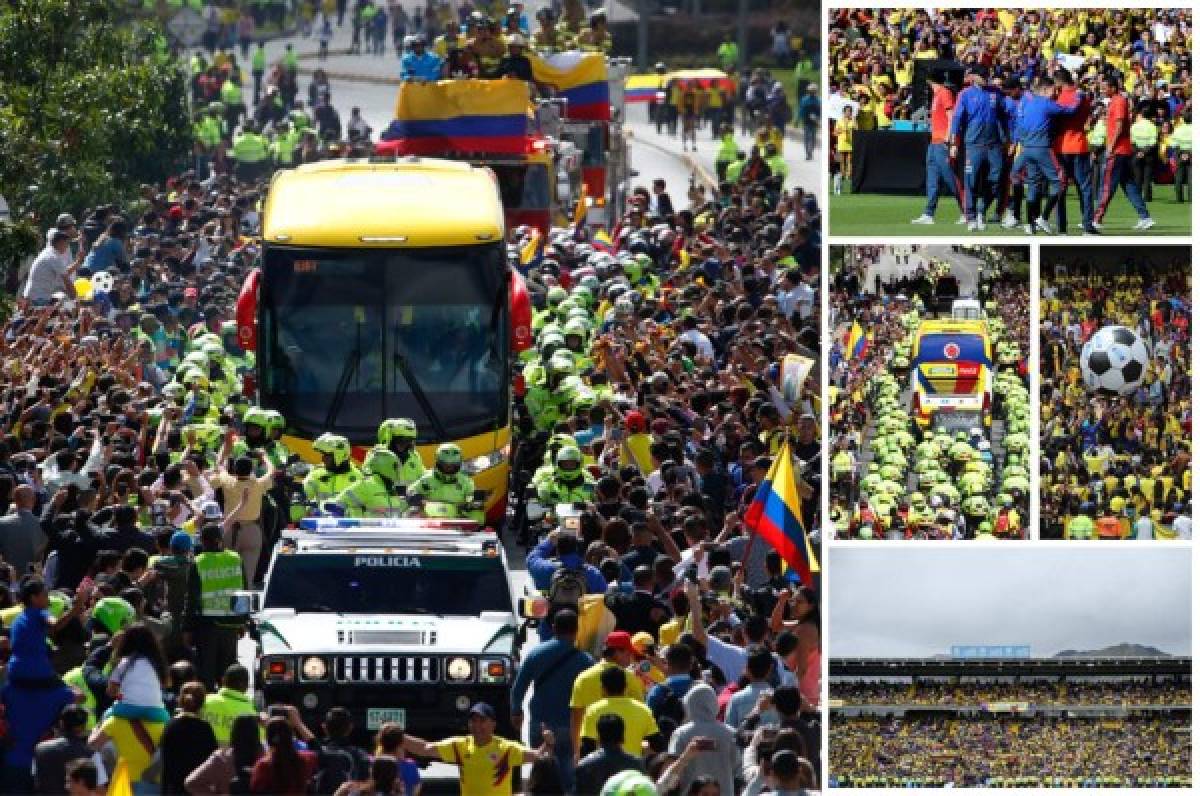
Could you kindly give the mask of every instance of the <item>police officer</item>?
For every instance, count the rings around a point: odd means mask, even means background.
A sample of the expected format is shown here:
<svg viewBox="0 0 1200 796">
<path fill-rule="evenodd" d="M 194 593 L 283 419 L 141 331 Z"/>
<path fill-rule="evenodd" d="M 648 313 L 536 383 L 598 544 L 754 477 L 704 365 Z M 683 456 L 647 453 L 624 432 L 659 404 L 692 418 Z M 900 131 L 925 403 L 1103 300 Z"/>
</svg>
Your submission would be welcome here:
<svg viewBox="0 0 1200 796">
<path fill-rule="evenodd" d="M 546 367 L 546 379 L 544 384 L 532 386 L 527 392 L 524 399 L 526 407 L 536 430 L 542 432 L 550 431 L 565 415 L 566 409 L 573 399 L 574 389 L 571 378 L 574 371 L 574 364 L 569 356 L 561 352 L 553 355 Z"/>
<path fill-rule="evenodd" d="M 304 481 L 304 491 L 307 499 L 320 507 L 323 502 L 334 499 L 354 483 L 362 479 L 361 471 L 351 462 L 351 446 L 345 437 L 325 432 L 314 442 L 313 448 L 322 458 L 322 462 L 307 475 Z"/>
<path fill-rule="evenodd" d="M 366 456 L 363 465 L 364 478 L 343 491 L 337 498 L 336 503 L 342 507 L 345 516 L 357 518 L 364 517 L 400 517 L 407 511 L 408 505 L 404 498 L 396 494 L 396 488 L 400 482 L 401 470 L 399 457 L 387 447 L 380 445 L 371 449 Z"/>
<path fill-rule="evenodd" d="M 592 499 L 595 482 L 591 475 L 583 469 L 583 456 L 579 448 L 573 445 L 563 445 L 555 455 L 553 476 L 541 482 L 538 487 L 538 498 L 540 503 L 550 507 L 564 503 L 586 502 Z"/>
<path fill-rule="evenodd" d="M 398 467 L 397 484 L 407 486 L 418 480 L 425 472 L 425 466 L 415 445 L 417 431 L 415 423 L 410 418 L 388 418 L 380 424 L 377 434 L 378 444 L 388 449 L 397 457 Z"/>
<path fill-rule="evenodd" d="M 188 583 L 188 593 L 185 603 L 184 645 L 195 649 L 198 673 L 209 689 L 215 688 L 218 677 L 237 660 L 237 642 L 242 629 L 242 621 L 232 610 L 231 598 L 235 592 L 244 588 L 242 561 L 237 552 L 224 550 L 222 542 L 223 530 L 220 524 L 210 523 L 203 526 L 200 533 L 202 552 L 194 558 Z"/>
<path fill-rule="evenodd" d="M 253 451 L 261 450 L 275 468 L 281 468 L 287 464 L 289 453 L 282 443 L 271 438 L 270 431 L 271 418 L 267 410 L 257 407 L 249 407 L 242 418 L 244 433 L 242 437 L 235 442 L 231 450 L 233 460 L 244 456 L 254 459 Z M 260 461 L 256 468 L 256 474 L 261 475 L 265 470 L 265 465 Z"/>
<path fill-rule="evenodd" d="M 409 492 L 410 496 L 417 496 L 423 502 L 432 502 L 448 504 L 454 509 L 456 515 L 482 521 L 482 512 L 469 510 L 468 505 L 472 500 L 475 490 L 473 479 L 463 471 L 463 456 L 459 445 L 447 443 L 439 446 L 436 451 L 434 468 L 428 471 L 414 483 Z"/>
<path fill-rule="evenodd" d="M 234 138 L 231 154 L 235 162 L 236 175 L 241 181 L 252 182 L 262 176 L 270 155 L 268 142 L 259 132 L 257 125 L 249 121 L 243 128 L 243 131 Z"/>
</svg>

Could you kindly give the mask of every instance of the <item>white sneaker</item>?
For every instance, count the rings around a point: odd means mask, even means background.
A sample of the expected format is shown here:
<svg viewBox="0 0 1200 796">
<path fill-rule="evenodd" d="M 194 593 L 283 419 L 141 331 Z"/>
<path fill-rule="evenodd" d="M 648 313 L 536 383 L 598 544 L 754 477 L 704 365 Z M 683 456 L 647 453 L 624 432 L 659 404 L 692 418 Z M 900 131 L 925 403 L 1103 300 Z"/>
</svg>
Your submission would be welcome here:
<svg viewBox="0 0 1200 796">
<path fill-rule="evenodd" d="M 1024 233 L 1028 235 L 1035 235 L 1035 227 L 1031 224 L 1024 224 L 1023 229 Z"/>
<path fill-rule="evenodd" d="M 1018 224 L 1017 218 L 1010 212 L 1006 213 L 1001 223 L 1002 227 L 1009 229 L 1015 228 Z"/>
<path fill-rule="evenodd" d="M 960 215 L 959 219 L 955 222 L 959 225 L 967 224 L 969 225 L 970 223 L 965 215 Z"/>
<path fill-rule="evenodd" d="M 1134 230 L 1143 231 L 1147 230 L 1156 225 L 1154 219 L 1150 217 L 1146 217 L 1146 218 L 1139 220 L 1133 228 Z"/>
<path fill-rule="evenodd" d="M 985 218 L 981 214 L 977 219 L 975 223 L 975 231 L 985 232 L 987 223 Z"/>
<path fill-rule="evenodd" d="M 913 219 L 910 223 L 920 225 L 932 225 L 936 222 L 933 217 L 927 214 L 923 214 L 917 218 Z"/>
<path fill-rule="evenodd" d="M 1098 230 L 1102 230 L 1104 229 L 1104 225 L 1099 222 L 1093 222 L 1092 226 L 1096 229 Z"/>
<path fill-rule="evenodd" d="M 1047 235 L 1056 235 L 1056 229 L 1049 224 L 1047 220 L 1039 217 L 1035 221 L 1037 229 Z"/>
</svg>

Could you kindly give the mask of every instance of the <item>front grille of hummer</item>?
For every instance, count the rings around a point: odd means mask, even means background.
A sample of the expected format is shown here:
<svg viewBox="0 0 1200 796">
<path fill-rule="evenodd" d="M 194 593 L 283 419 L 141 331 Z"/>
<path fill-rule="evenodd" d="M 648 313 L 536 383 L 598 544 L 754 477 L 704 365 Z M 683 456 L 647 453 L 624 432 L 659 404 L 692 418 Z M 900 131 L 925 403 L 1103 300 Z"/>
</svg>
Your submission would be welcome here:
<svg viewBox="0 0 1200 796">
<path fill-rule="evenodd" d="M 339 644 L 346 645 L 436 645 L 436 631 L 428 632 L 416 630 L 377 629 L 338 629 L 337 634 Z"/>
<path fill-rule="evenodd" d="M 440 681 L 440 664 L 438 658 L 423 656 L 338 656 L 335 661 L 334 677 L 338 682 L 349 683 L 428 683 Z"/>
</svg>

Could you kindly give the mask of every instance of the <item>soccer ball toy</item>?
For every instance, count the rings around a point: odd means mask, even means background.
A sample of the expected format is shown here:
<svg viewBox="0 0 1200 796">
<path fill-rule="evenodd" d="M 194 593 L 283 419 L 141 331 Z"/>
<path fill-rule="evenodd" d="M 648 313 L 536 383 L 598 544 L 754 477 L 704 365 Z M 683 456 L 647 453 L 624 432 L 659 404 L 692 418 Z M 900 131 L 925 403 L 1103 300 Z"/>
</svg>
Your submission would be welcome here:
<svg viewBox="0 0 1200 796">
<path fill-rule="evenodd" d="M 1126 396 L 1135 392 L 1141 384 L 1147 371 L 1150 355 L 1145 341 L 1129 328 L 1122 326 L 1106 326 L 1097 331 L 1083 346 L 1080 358 L 1080 364 L 1084 383 L 1088 389 L 1101 395 L 1116 396 Z"/>
</svg>

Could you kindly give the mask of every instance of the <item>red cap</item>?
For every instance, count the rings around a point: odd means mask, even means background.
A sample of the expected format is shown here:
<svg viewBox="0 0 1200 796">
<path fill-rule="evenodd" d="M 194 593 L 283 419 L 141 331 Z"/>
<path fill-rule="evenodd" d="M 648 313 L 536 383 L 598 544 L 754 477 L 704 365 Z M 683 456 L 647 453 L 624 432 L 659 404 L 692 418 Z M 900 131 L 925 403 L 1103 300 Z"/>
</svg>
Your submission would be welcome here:
<svg viewBox="0 0 1200 796">
<path fill-rule="evenodd" d="M 606 636 L 604 645 L 605 649 L 616 650 L 621 650 L 636 654 L 638 651 L 634 646 L 630 634 L 624 631 L 615 631 L 610 633 Z"/>
<path fill-rule="evenodd" d="M 632 410 L 625 414 L 624 421 L 627 430 L 632 433 L 644 432 L 646 424 L 644 415 L 640 411 Z"/>
<path fill-rule="evenodd" d="M 182 206 L 174 205 L 169 209 L 168 214 L 169 218 L 173 220 L 182 220 L 184 215 Z"/>
</svg>

